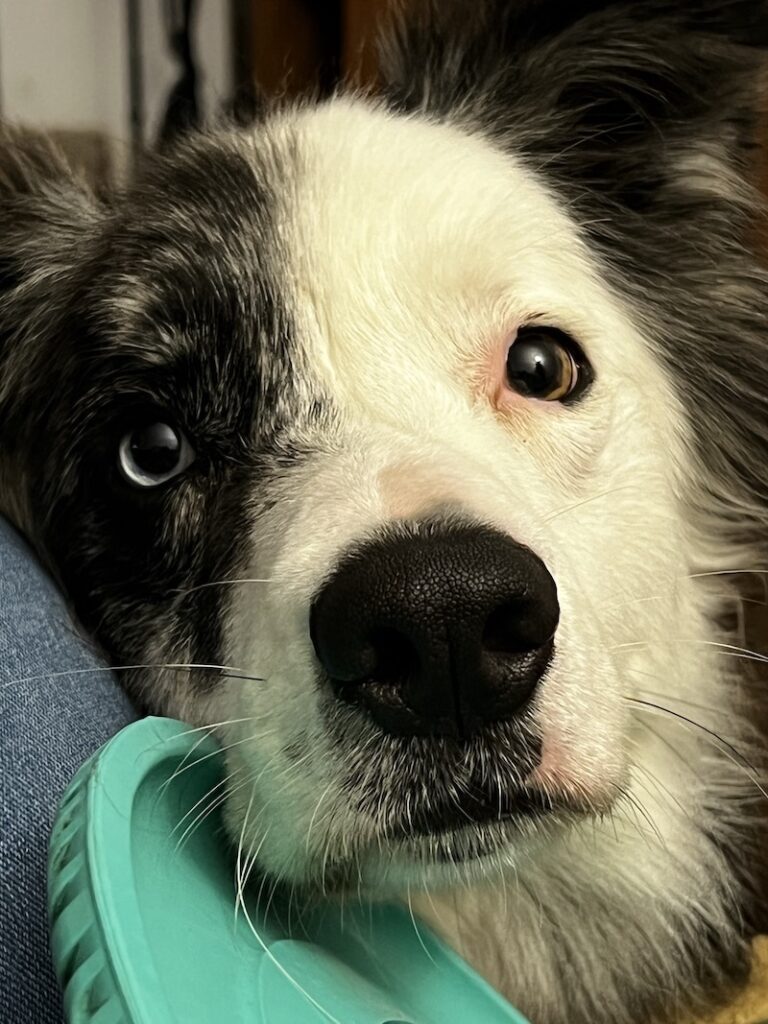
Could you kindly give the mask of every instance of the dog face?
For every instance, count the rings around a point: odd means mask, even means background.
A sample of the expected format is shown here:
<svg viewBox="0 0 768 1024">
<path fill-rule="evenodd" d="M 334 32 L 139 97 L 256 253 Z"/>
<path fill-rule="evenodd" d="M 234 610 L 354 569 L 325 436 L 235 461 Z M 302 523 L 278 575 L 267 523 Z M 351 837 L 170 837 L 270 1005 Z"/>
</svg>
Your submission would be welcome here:
<svg viewBox="0 0 768 1024">
<path fill-rule="evenodd" d="M 278 476 L 268 508 L 256 510 L 242 557 L 243 578 L 265 582 L 231 584 L 223 659 L 263 682 L 227 681 L 216 718 L 240 719 L 230 760 L 238 772 L 256 764 L 259 782 L 246 833 L 270 872 L 299 882 L 311 879 L 397 886 L 474 870 L 480 853 L 515 856 L 520 831 L 531 832 L 531 803 L 577 812 L 608 807 L 627 782 L 626 694 L 635 690 L 619 645 L 691 630 L 678 586 L 658 587 L 659 576 L 674 580 L 687 574 L 683 526 L 674 504 L 685 464 L 677 403 L 642 338 L 599 275 L 575 229 L 546 190 L 486 144 L 443 126 L 417 125 L 344 102 L 288 118 L 278 130 L 293 135 L 303 168 L 281 217 L 291 289 L 286 301 L 315 409 L 298 415 L 288 434 L 304 455 Z M 514 345 L 566 345 L 568 337 L 589 383 L 573 401 L 536 398 L 516 390 L 507 365 Z M 507 599 L 518 609 L 515 585 L 499 594 L 494 574 L 500 564 L 510 581 L 520 571 L 539 634 L 528 643 L 507 623 L 500 677 L 463 684 L 461 670 L 444 665 L 444 642 L 455 659 L 494 658 L 482 628 Z M 396 594 L 403 579 L 411 592 L 427 589 L 437 608 L 413 607 Z M 517 668 L 520 647 L 548 652 L 521 682 Z M 233 823 L 242 825 L 252 794 L 246 785 L 232 800 Z M 538 557 L 520 567 L 514 546 L 494 545 L 493 536 L 513 541 Z M 488 586 L 481 627 L 468 625 Z M 494 552 L 486 556 L 478 539 L 484 529 Z M 659 669 L 647 652 L 642 663 L 650 675 Z M 622 511 L 606 525 L 606 507 Z"/>
<path fill-rule="evenodd" d="M 685 473 L 683 417 L 657 362 L 561 206 L 524 168 L 487 142 L 445 125 L 419 124 L 360 103 L 338 100 L 316 109 L 281 113 L 256 132 L 196 143 L 179 163 L 164 164 L 105 229 L 63 324 L 61 389 L 47 420 L 63 424 L 31 500 L 51 510 L 47 541 L 69 592 L 84 595 L 85 614 L 119 663 L 228 665 L 232 673 L 162 670 L 146 703 L 202 724 L 221 721 L 234 772 L 255 784 L 234 788 L 229 814 L 272 875 L 298 882 L 346 884 L 359 873 L 375 888 L 476 871 L 487 853 L 515 859 L 520 832 L 536 834 L 535 819 L 607 808 L 628 784 L 627 695 L 636 689 L 620 645 L 690 632 L 690 610 L 672 582 L 689 572 L 685 527 L 675 500 Z M 428 590 L 425 607 L 411 606 L 396 594 L 400 580 L 408 591 Z M 656 672 L 652 653 L 641 653 L 646 672 Z M 486 636 L 499 613 L 498 638 Z"/>
<path fill-rule="evenodd" d="M 673 4 L 645 5 L 642 16 L 623 4 L 550 16 L 517 33 L 508 12 L 494 78 L 480 75 L 482 26 L 465 37 L 466 67 L 445 24 L 405 36 L 389 62 L 385 102 L 348 98 L 275 111 L 251 127 L 194 138 L 152 160 L 127 193 L 103 203 L 84 193 L 41 142 L 8 138 L 5 144 L 0 478 L 5 509 L 29 534 L 116 665 L 143 705 L 214 729 L 228 750 L 228 827 L 259 872 L 297 886 L 386 893 L 479 880 L 510 868 L 533 884 L 538 904 L 554 891 L 551 934 L 535 931 L 541 959 L 563 944 L 564 876 L 601 891 L 594 913 L 624 890 L 653 892 L 653 908 L 631 911 L 639 935 L 663 929 L 674 910 L 694 932 L 693 903 L 736 957 L 724 855 L 734 818 L 718 801 L 736 789 L 732 764 L 676 722 L 694 699 L 715 724 L 733 707 L 735 685 L 709 645 L 725 587 L 701 576 L 751 563 L 749 524 L 764 519 L 760 483 L 750 465 L 763 442 L 761 420 L 734 392 L 762 402 L 761 277 L 742 244 L 752 199 L 740 173 L 751 55 L 736 39 L 760 4 L 730 5 L 739 30 L 703 3 L 699 37 Z M 638 855 L 638 807 L 664 839 L 664 868 Z M 590 56 L 584 81 L 573 77 L 573 53 Z M 612 915 L 603 914 L 591 938 L 610 936 Z M 652 730 L 642 715 L 653 708 L 670 716 Z M 696 827 L 681 820 L 680 803 L 697 807 Z M 600 852 L 581 849 L 586 821 Z M 696 62 L 674 50 L 683 31 Z M 613 815 L 610 836 L 597 822 Z"/>
</svg>

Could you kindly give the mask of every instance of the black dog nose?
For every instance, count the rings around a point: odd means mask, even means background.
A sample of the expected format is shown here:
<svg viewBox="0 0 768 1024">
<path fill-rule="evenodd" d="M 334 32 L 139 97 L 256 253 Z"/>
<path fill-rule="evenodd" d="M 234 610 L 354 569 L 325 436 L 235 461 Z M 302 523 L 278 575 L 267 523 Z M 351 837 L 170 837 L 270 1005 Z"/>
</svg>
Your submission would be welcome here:
<svg viewBox="0 0 768 1024">
<path fill-rule="evenodd" d="M 469 736 L 485 724 L 510 719 L 530 697 L 551 659 L 559 614 L 556 584 L 544 564 L 532 551 L 492 528 L 470 524 L 449 526 L 433 522 L 406 525 L 400 533 L 391 533 L 368 542 L 348 554 L 316 596 L 311 610 L 310 631 L 317 656 L 340 697 L 363 706 L 383 729 L 392 734 Z"/>
</svg>

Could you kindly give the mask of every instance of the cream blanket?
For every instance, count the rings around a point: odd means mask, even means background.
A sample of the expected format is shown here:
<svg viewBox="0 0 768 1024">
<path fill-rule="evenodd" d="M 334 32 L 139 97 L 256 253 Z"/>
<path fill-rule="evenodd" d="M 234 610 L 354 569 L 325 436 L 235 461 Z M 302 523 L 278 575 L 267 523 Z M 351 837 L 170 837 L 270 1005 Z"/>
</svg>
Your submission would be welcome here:
<svg viewBox="0 0 768 1024">
<path fill-rule="evenodd" d="M 752 977 L 749 984 L 739 997 L 729 1007 L 697 1024 L 768 1024 L 768 937 L 761 937 L 755 941 Z"/>
</svg>

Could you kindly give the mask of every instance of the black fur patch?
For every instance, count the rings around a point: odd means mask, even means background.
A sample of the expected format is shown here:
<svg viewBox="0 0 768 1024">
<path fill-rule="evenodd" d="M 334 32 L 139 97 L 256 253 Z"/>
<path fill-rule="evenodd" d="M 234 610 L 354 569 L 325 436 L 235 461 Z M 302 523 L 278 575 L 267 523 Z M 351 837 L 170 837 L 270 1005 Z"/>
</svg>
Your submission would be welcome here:
<svg viewBox="0 0 768 1024">
<path fill-rule="evenodd" d="M 170 155 L 150 159 L 138 182 L 107 208 L 98 205 L 54 164 L 54 188 L 87 209 L 87 216 L 70 226 L 71 241 L 52 280 L 46 232 L 52 230 L 49 186 L 45 177 L 29 183 L 35 196 L 35 218 L 20 226 L 25 200 L 17 190 L 0 199 L 0 231 L 11 226 L 0 246 L 6 286 L 0 319 L 4 333 L 0 426 L 5 477 L 26 485 L 24 525 L 72 598 L 79 616 L 115 660 L 145 661 L 154 649 L 164 660 L 221 664 L 222 607 L 231 588 L 199 585 L 236 576 L 244 558 L 260 477 L 269 473 L 272 462 L 300 457 L 283 438 L 298 413 L 292 329 L 276 283 L 281 254 L 274 230 L 270 176 L 276 169 L 241 154 L 235 136 L 192 140 Z M 156 415 L 183 428 L 197 453 L 196 461 L 183 476 L 155 489 L 138 489 L 126 483 L 116 469 L 119 438 L 137 422 Z M 25 303 L 41 302 L 40 289 L 48 288 L 45 323 L 23 318 Z M 12 158 L 20 168 L 31 162 L 39 143 L 18 140 Z M 154 706 L 141 673 L 134 680 L 146 705 Z M 8 239 L 24 230 L 29 256 Z"/>
</svg>

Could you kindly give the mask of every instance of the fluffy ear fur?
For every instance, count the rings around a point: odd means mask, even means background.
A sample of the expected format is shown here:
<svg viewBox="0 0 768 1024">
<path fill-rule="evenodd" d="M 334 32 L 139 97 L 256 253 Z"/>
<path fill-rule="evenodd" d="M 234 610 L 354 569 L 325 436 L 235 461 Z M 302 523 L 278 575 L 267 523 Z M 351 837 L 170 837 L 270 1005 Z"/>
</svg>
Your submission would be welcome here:
<svg viewBox="0 0 768 1024">
<path fill-rule="evenodd" d="M 749 144 L 756 101 L 756 78 L 760 48 L 768 46 L 768 4 L 759 0 L 648 0 L 602 3 L 585 0 L 565 4 L 552 0 L 482 0 L 469 11 L 466 4 L 438 2 L 414 5 L 414 18 L 401 24 L 384 48 L 384 76 L 388 95 L 398 106 L 468 119 L 534 157 L 574 184 L 596 187 L 634 210 L 653 203 L 670 144 L 726 145 L 730 153 Z"/>
<path fill-rule="evenodd" d="M 36 367 L 53 356 L 51 346 L 52 325 L 58 321 L 76 292 L 75 270 L 101 216 L 100 205 L 85 184 L 78 180 L 56 147 L 43 135 L 3 126 L 0 130 L 0 438 L 0 510 L 22 526 L 28 521 L 23 499 L 24 487 L 10 485 L 9 475 L 23 473 L 19 452 L 29 453 L 27 434 L 45 422 L 45 410 L 36 397 L 36 416 L 23 415 L 25 400 L 38 377 Z"/>
<path fill-rule="evenodd" d="M 69 264 L 72 251 L 96 212 L 96 202 L 86 185 L 78 180 L 60 152 L 45 135 L 3 126 L 0 130 L 0 288 L 4 293 L 21 284 L 45 264 Z"/>
<path fill-rule="evenodd" d="M 761 0 L 640 0 L 609 3 L 547 0 L 481 0 L 470 16 L 466 4 L 434 1 L 397 28 L 384 48 L 385 93 L 396 109 L 417 110 L 485 132 L 551 182 L 606 265 L 605 274 L 637 309 L 636 317 L 677 383 L 704 466 L 693 503 L 716 511 L 718 536 L 732 523 L 734 539 L 744 540 L 750 520 L 756 528 L 748 539 L 765 546 L 768 518 L 768 384 L 768 279 L 753 250 L 766 213 L 751 182 L 761 78 L 768 46 L 768 3 Z"/>
</svg>

